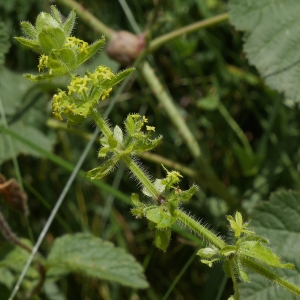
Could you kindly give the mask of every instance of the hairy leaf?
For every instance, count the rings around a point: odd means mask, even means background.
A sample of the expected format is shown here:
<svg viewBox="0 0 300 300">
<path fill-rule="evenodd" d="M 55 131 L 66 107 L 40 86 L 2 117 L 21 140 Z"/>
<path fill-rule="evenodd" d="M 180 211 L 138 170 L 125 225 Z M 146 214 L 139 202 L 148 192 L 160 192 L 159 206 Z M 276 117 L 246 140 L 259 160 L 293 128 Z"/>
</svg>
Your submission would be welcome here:
<svg viewBox="0 0 300 300">
<path fill-rule="evenodd" d="M 101 240 L 88 234 L 79 233 L 77 234 L 68 234 L 56 239 L 50 252 L 47 259 L 47 268 L 60 266 L 65 268 L 72 272 L 102 279 L 114 281 L 121 284 L 137 288 L 145 288 L 149 286 L 143 274 L 143 270 L 140 264 L 138 264 L 132 256 L 128 254 L 121 248 L 114 247 L 112 243 Z"/>
<path fill-rule="evenodd" d="M 276 273 L 299 285 L 300 279 L 300 260 L 299 256 L 300 238 L 300 192 L 292 192 L 280 191 L 272 195 L 270 201 L 259 206 L 254 212 L 250 227 L 254 227 L 255 233 L 264 237 L 267 237 L 270 241 L 270 247 L 275 253 L 280 254 L 282 262 L 290 262 L 294 264 L 296 270 L 284 269 L 276 269 Z M 251 284 L 240 284 L 241 298 L 247 300 L 264 300 L 283 299 L 288 300 L 297 299 L 292 294 L 276 286 L 265 280 L 258 274 L 253 274 L 249 272 L 250 276 Z"/>
<path fill-rule="evenodd" d="M 280 92 L 284 92 L 286 98 L 296 102 L 300 101 L 299 85 L 300 77 L 300 17 L 300 2 L 296 0 L 282 1 L 284 0 L 230 0 L 229 7 L 230 19 L 233 25 L 239 30 L 245 31 L 245 42 L 244 49 L 251 64 L 255 65 L 266 82 L 270 87 Z"/>
</svg>

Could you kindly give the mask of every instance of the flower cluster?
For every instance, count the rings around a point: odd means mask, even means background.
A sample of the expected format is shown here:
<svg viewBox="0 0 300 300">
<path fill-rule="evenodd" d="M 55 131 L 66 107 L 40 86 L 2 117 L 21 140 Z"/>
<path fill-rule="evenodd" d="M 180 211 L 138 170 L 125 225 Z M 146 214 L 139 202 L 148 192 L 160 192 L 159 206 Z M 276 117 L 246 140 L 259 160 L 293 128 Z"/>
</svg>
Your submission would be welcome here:
<svg viewBox="0 0 300 300">
<path fill-rule="evenodd" d="M 88 53 L 87 49 L 88 47 L 88 43 L 82 40 L 72 36 L 71 37 L 67 37 L 64 46 L 66 47 L 75 48 L 73 49 L 78 49 L 81 54 L 81 52 L 85 53 Z"/>
</svg>

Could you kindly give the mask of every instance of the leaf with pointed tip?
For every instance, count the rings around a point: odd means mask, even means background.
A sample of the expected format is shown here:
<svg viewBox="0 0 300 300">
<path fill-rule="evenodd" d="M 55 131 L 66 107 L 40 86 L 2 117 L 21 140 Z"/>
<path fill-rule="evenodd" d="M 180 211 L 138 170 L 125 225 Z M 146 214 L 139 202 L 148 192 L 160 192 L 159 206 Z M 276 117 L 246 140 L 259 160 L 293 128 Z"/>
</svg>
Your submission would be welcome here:
<svg viewBox="0 0 300 300">
<path fill-rule="evenodd" d="M 47 29 L 43 29 L 38 35 L 38 40 L 40 44 L 40 45 L 46 54 L 50 54 L 51 50 L 56 49 L 62 49 L 66 40 L 66 36 L 62 29 L 60 28 L 49 28 Z"/>
<path fill-rule="evenodd" d="M 60 24 L 62 23 L 62 19 L 61 14 L 58 9 L 57 9 L 55 5 L 51 5 L 50 10 L 51 8 L 51 14 L 54 19 Z"/>
<path fill-rule="evenodd" d="M 22 75 L 29 80 L 35 82 L 41 82 L 47 80 L 51 80 L 58 77 L 62 75 L 63 74 L 51 74 L 46 73 L 42 74 L 39 75 L 27 74 Z"/>
<path fill-rule="evenodd" d="M 120 127 L 116 125 L 114 129 L 114 137 L 121 145 L 123 142 L 123 133 Z"/>
<path fill-rule="evenodd" d="M 45 12 L 41 12 L 38 16 L 36 20 L 35 26 L 37 34 L 38 36 L 43 30 L 52 29 L 62 29 L 61 26 L 60 22 L 59 22 L 56 20 L 49 14 Z"/>
<path fill-rule="evenodd" d="M 31 23 L 26 21 L 22 21 L 21 24 L 21 28 L 23 33 L 30 38 L 34 40 L 37 40 L 37 34 L 35 28 Z"/>
<path fill-rule="evenodd" d="M 77 67 L 77 56 L 75 50 L 68 48 L 64 48 L 60 49 L 53 49 L 50 54 L 48 66 L 52 69 L 53 74 L 58 73 L 60 74 L 64 72 L 65 73 L 69 72 L 73 70 Z"/>
<path fill-rule="evenodd" d="M 263 263 L 267 264 L 267 265 L 279 268 L 289 268 L 293 269 L 295 265 L 288 263 L 283 265 L 280 261 L 280 257 L 276 255 L 273 251 L 258 242 L 254 241 L 246 241 L 248 242 L 244 242 L 240 245 L 239 250 L 240 255 L 249 257 L 253 259 L 261 261 Z"/>
<path fill-rule="evenodd" d="M 141 206 L 142 204 L 139 199 L 139 195 L 135 193 L 132 193 L 131 199 L 134 206 Z"/>
<path fill-rule="evenodd" d="M 155 246 L 165 252 L 166 252 L 167 249 L 170 242 L 171 236 L 171 228 L 167 228 L 166 230 L 160 230 L 156 229 L 155 234 L 154 242 Z"/>
<path fill-rule="evenodd" d="M 15 37 L 16 40 L 23 45 L 27 47 L 28 47 L 34 51 L 38 53 L 42 53 L 43 51 L 42 47 L 40 46 L 39 42 L 26 38 L 22 37 Z"/>
<path fill-rule="evenodd" d="M 73 273 L 84 274 L 84 275 L 106 280 L 114 281 L 124 285 L 136 288 L 147 288 L 148 284 L 143 273 L 143 269 L 130 254 L 126 253 L 122 248 L 116 247 L 111 243 L 102 240 L 89 234 L 79 233 L 75 234 L 68 234 L 56 239 L 47 258 L 46 265 L 47 270 L 57 266 L 62 267 Z"/>
<path fill-rule="evenodd" d="M 65 21 L 63 25 L 64 31 L 67 36 L 70 36 L 72 32 L 75 22 L 76 18 L 76 15 L 75 10 L 72 10 L 69 14 L 66 21 Z"/>
<path fill-rule="evenodd" d="M 90 58 L 101 49 L 105 42 L 105 38 L 103 36 L 102 38 L 94 43 L 88 47 L 87 47 L 86 51 L 78 53 L 77 60 L 77 64 L 78 66 L 82 64 Z"/>
<path fill-rule="evenodd" d="M 147 219 L 155 223 L 156 224 L 156 228 L 166 228 L 170 227 L 176 222 L 177 218 L 172 216 L 168 211 L 164 211 L 164 208 L 161 206 L 157 207 L 155 207 L 148 210 L 147 210 L 145 214 Z"/>
<path fill-rule="evenodd" d="M 116 164 L 118 163 L 119 157 L 116 155 L 115 155 L 109 159 L 105 162 L 99 167 L 93 169 L 87 172 L 86 176 L 92 179 L 92 180 L 96 179 L 100 179 L 109 173 L 114 169 Z"/>
<path fill-rule="evenodd" d="M 102 84 L 103 89 L 107 89 L 111 87 L 112 87 L 117 84 L 123 80 L 132 73 L 135 69 L 133 68 L 129 68 L 115 75 L 112 79 L 103 81 Z"/>
<path fill-rule="evenodd" d="M 153 139 L 149 139 L 145 137 L 146 138 L 141 139 L 137 139 L 137 140 L 134 147 L 134 153 L 141 153 L 147 151 L 149 151 L 153 149 L 158 146 L 159 143 L 161 142 L 162 136 L 157 137 L 159 138 Z"/>
<path fill-rule="evenodd" d="M 111 134 L 108 138 L 108 140 L 107 140 L 110 147 L 110 149 L 113 149 L 118 145 L 118 141 L 115 139 L 113 134 Z"/>
</svg>

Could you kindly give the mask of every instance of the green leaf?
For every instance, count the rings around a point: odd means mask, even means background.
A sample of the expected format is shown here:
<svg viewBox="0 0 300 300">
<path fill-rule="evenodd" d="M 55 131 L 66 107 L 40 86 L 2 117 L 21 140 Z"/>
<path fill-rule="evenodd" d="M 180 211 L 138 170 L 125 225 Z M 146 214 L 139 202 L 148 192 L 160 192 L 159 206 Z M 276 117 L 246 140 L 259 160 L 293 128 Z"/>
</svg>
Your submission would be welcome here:
<svg viewBox="0 0 300 300">
<path fill-rule="evenodd" d="M 78 66 L 82 64 L 90 58 L 95 54 L 101 49 L 105 42 L 105 40 L 104 35 L 102 38 L 91 45 L 86 49 L 86 52 L 84 52 L 78 53 L 77 60 L 77 64 Z"/>
<path fill-rule="evenodd" d="M 168 228 L 164 230 L 160 230 L 156 229 L 155 234 L 154 242 L 155 246 L 165 252 L 166 252 L 168 246 L 170 242 L 171 236 L 171 228 Z"/>
<path fill-rule="evenodd" d="M 134 68 L 129 68 L 115 75 L 112 79 L 103 81 L 102 85 L 103 89 L 107 89 L 111 87 L 112 87 L 117 84 L 121 81 L 123 80 L 135 70 Z"/>
<path fill-rule="evenodd" d="M 300 40 L 297 38 L 300 34 L 300 2 L 297 0 L 284 1 L 258 0 L 230 0 L 229 5 L 230 20 L 237 30 L 245 31 L 245 39 L 244 50 L 251 64 L 255 65 L 266 82 L 271 88 L 284 93 L 286 98 L 296 102 L 300 102 L 300 95 L 298 91 L 298 87 L 300 79 L 300 70 L 299 66 L 300 56 Z"/>
<path fill-rule="evenodd" d="M 62 48 L 64 49 L 56 49 L 52 50 L 50 55 L 49 57 L 49 61 L 48 65 L 52 70 L 54 75 L 55 73 L 62 74 L 68 72 L 69 72 L 77 67 L 77 57 L 75 51 L 72 49 L 66 48 Z"/>
<path fill-rule="evenodd" d="M 38 35 L 38 39 L 41 46 L 44 52 L 48 54 L 54 49 L 60 49 L 63 47 L 66 40 L 66 36 L 62 29 L 60 28 L 51 28 L 47 29 L 43 29 Z"/>
<path fill-rule="evenodd" d="M 35 23 L 36 31 L 38 35 L 44 30 L 51 29 L 62 29 L 61 26 L 60 22 L 56 20 L 49 14 L 45 12 L 41 12 L 38 16 Z"/>
<path fill-rule="evenodd" d="M 120 127 L 116 125 L 114 129 L 114 137 L 122 146 L 123 140 L 123 133 Z"/>
<path fill-rule="evenodd" d="M 192 187 L 187 190 L 179 192 L 174 194 L 174 198 L 180 202 L 185 202 L 189 201 L 192 197 L 197 191 L 198 189 L 196 185 L 193 185 Z"/>
<path fill-rule="evenodd" d="M 161 141 L 162 140 L 162 136 L 157 137 L 159 138 L 154 139 L 150 139 L 145 136 L 145 138 L 137 139 L 133 148 L 134 149 L 134 153 L 139 153 L 152 150 L 153 149 L 158 146 L 158 145 Z"/>
<path fill-rule="evenodd" d="M 110 149 L 113 149 L 118 145 L 118 141 L 115 139 L 113 134 L 111 134 L 108 138 L 108 140 L 107 140 L 110 147 Z"/>
<path fill-rule="evenodd" d="M 66 21 L 64 22 L 63 27 L 66 35 L 69 36 L 71 35 L 73 28 L 75 24 L 76 16 L 75 10 L 72 10 L 69 14 Z"/>
<path fill-rule="evenodd" d="M 207 247 L 208 248 L 203 248 L 198 251 L 197 254 L 199 256 L 202 258 L 207 259 L 209 259 L 215 255 L 218 254 L 219 250 L 217 249 L 215 249 Z"/>
<path fill-rule="evenodd" d="M 27 38 L 19 37 L 15 37 L 15 39 L 23 45 L 30 48 L 34 51 L 38 53 L 42 53 L 43 51 L 43 50 L 38 41 L 35 41 Z"/>
<path fill-rule="evenodd" d="M 21 23 L 21 28 L 24 34 L 30 38 L 34 40 L 37 40 L 37 34 L 34 26 L 29 22 L 24 21 L 22 22 Z"/>
<path fill-rule="evenodd" d="M 10 243 L 6 242 L 2 245 L 0 252 L 0 268 L 4 267 L 9 269 L 10 270 L 14 273 L 20 274 L 29 257 L 30 254 L 24 249 L 20 247 L 12 246 Z M 34 280 L 39 278 L 39 274 L 34 265 L 32 265 L 26 274 L 27 279 L 31 279 Z M 25 239 L 21 239 L 23 243 L 29 246 L 30 247 L 32 247 L 31 242 Z"/>
<path fill-rule="evenodd" d="M 87 172 L 86 176 L 92 179 L 92 180 L 96 179 L 100 179 L 106 175 L 114 169 L 116 164 L 118 163 L 119 157 L 115 155 L 109 159 L 105 162 L 99 167 L 93 169 Z"/>
<path fill-rule="evenodd" d="M 8 268 L 4 267 L 0 267 L 0 283 L 4 285 L 10 290 L 12 289 L 15 282 L 15 277 L 11 271 Z"/>
<path fill-rule="evenodd" d="M 280 261 L 280 257 L 276 255 L 273 251 L 258 242 L 254 241 L 248 241 L 242 243 L 239 248 L 239 254 L 243 256 L 247 256 L 253 259 L 258 260 L 265 264 L 275 267 L 280 268 L 289 268 L 293 269 L 295 267 L 291 264 L 282 264 Z"/>
<path fill-rule="evenodd" d="M 237 250 L 236 247 L 231 245 L 228 245 L 224 247 L 221 250 L 221 254 L 225 256 L 229 256 L 236 253 Z"/>
<path fill-rule="evenodd" d="M 141 203 L 139 199 L 139 195 L 135 193 L 132 193 L 131 199 L 134 206 L 141 206 L 142 203 Z"/>
<path fill-rule="evenodd" d="M 79 233 L 75 234 L 68 234 L 56 239 L 51 249 L 46 262 L 46 267 L 49 268 L 58 266 L 62 266 L 71 272 L 85 275 L 101 279 L 113 281 L 117 282 L 123 285 L 130 286 L 136 288 L 147 288 L 148 284 L 143 274 L 143 270 L 140 264 L 135 261 L 134 257 L 128 254 L 121 248 L 116 247 L 111 243 L 92 236 L 88 234 Z"/>
<path fill-rule="evenodd" d="M 300 241 L 299 221 L 300 209 L 300 192 L 291 192 L 281 191 L 272 194 L 270 201 L 264 202 L 254 210 L 251 222 L 251 228 L 253 227 L 256 234 L 261 236 L 266 237 L 270 240 L 270 248 L 281 257 L 281 261 L 295 264 L 295 270 L 287 269 L 276 269 L 277 274 L 293 282 L 300 283 L 300 259 L 299 255 Z M 250 273 L 251 284 L 240 284 L 241 299 L 250 300 L 270 300 L 277 299 L 294 300 L 295 296 L 263 279 L 261 275 Z"/>
<path fill-rule="evenodd" d="M 51 8 L 51 14 L 54 19 L 60 24 L 62 23 L 62 19 L 61 15 L 59 11 L 56 7 L 55 5 L 51 5 L 50 10 Z"/>
<path fill-rule="evenodd" d="M 164 210 L 165 209 L 161 206 L 157 207 L 155 207 L 148 210 L 147 210 L 145 215 L 148 220 L 154 222 L 152 223 L 156 223 L 156 228 L 166 228 L 171 227 L 171 225 L 175 223 L 177 219 L 176 217 L 171 216 L 169 212 Z"/>
<path fill-rule="evenodd" d="M 197 107 L 201 108 L 205 110 L 212 110 L 210 111 L 217 109 L 217 108 L 219 104 L 219 96 L 217 95 L 209 95 L 211 96 L 204 97 L 196 101 L 196 103 Z"/>
</svg>

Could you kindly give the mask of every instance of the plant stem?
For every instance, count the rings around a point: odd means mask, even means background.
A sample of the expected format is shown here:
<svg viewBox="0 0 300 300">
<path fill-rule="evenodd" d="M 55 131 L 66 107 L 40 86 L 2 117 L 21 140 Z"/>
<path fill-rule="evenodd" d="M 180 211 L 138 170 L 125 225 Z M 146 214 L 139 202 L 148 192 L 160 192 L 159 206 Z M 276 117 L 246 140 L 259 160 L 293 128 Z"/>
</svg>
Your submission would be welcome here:
<svg viewBox="0 0 300 300">
<path fill-rule="evenodd" d="M 219 101 L 218 109 L 221 114 L 238 137 L 243 145 L 246 151 L 249 155 L 253 154 L 253 151 L 249 142 L 245 134 L 237 123 L 232 117 L 229 113 L 225 106 L 224 106 L 222 102 Z"/>
<path fill-rule="evenodd" d="M 300 288 L 294 284 L 285 279 L 274 272 L 271 271 L 261 264 L 256 261 L 243 257 L 242 260 L 242 264 L 249 268 L 250 269 L 272 281 L 277 284 L 281 286 L 290 292 L 298 296 L 299 298 L 300 294 Z"/>
<path fill-rule="evenodd" d="M 178 209 L 175 212 L 175 214 L 180 222 L 181 222 L 190 229 L 194 231 L 195 233 L 204 238 L 206 242 L 212 244 L 218 248 L 221 249 L 226 246 L 226 243 L 219 237 L 206 228 L 205 227 L 182 211 Z"/>
<path fill-rule="evenodd" d="M 215 25 L 216 24 L 225 21 L 229 19 L 229 15 L 228 13 L 224 13 L 217 16 L 212 17 L 192 24 L 178 29 L 171 32 L 163 35 L 155 39 L 151 42 L 150 43 L 148 49 L 147 47 L 147 52 L 151 52 L 154 51 L 161 46 L 166 43 L 173 39 L 178 37 L 184 34 L 186 34 Z"/>
<path fill-rule="evenodd" d="M 233 261 L 234 260 L 230 259 L 227 261 L 229 262 L 229 266 L 231 278 L 233 283 L 234 293 L 234 298 L 235 300 L 239 300 L 239 295 L 238 286 L 234 270 L 234 266 Z"/>
<path fill-rule="evenodd" d="M 134 161 L 129 155 L 124 155 L 120 157 L 123 162 L 124 162 L 127 167 L 142 184 L 144 186 L 154 199 L 156 199 L 160 195 L 159 191 L 155 188 L 151 181 L 148 177 Z M 110 137 L 113 133 L 101 115 L 96 111 L 98 110 L 91 110 L 91 115 L 96 124 L 100 130 L 104 134 L 106 138 Z M 118 148 L 117 146 L 116 149 Z"/>
<path fill-rule="evenodd" d="M 210 166 L 205 159 L 203 159 L 201 150 L 197 141 L 188 127 L 186 123 L 179 113 L 179 112 L 166 90 L 158 79 L 150 65 L 145 61 L 141 66 L 140 70 L 142 74 L 145 79 L 160 103 L 164 106 L 165 110 L 168 115 L 170 119 L 177 129 L 181 134 L 187 145 L 191 153 L 197 162 L 199 167 L 199 179 L 205 186 L 209 188 L 215 193 L 226 201 L 229 206 L 237 206 L 237 201 L 228 191 L 224 185 L 217 177 L 214 171 Z"/>
</svg>

